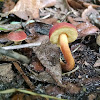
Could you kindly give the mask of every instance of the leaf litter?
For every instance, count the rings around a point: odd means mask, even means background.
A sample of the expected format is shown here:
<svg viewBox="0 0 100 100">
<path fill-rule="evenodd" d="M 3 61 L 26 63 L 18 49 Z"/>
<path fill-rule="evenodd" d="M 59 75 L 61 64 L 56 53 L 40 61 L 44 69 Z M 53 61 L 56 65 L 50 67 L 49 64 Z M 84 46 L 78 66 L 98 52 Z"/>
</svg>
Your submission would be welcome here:
<svg viewBox="0 0 100 100">
<path fill-rule="evenodd" d="M 82 98 L 87 99 L 91 99 L 91 100 L 100 98 L 99 96 L 100 86 L 100 62 L 99 64 L 100 57 L 99 46 L 96 42 L 97 37 L 100 33 L 100 29 L 99 16 L 100 12 L 98 9 L 100 8 L 99 1 L 94 3 L 89 0 L 65 0 L 67 1 L 59 0 L 20 0 L 16 2 L 12 2 L 12 0 L 8 0 L 4 2 L 2 11 L 0 14 L 1 15 L 0 19 L 2 23 L 0 25 L 0 52 L 0 61 L 2 70 L 6 71 L 0 74 L 1 79 L 0 84 L 0 90 L 3 90 L 11 88 L 16 88 L 31 89 L 28 91 L 20 90 L 10 90 L 13 91 L 20 91 L 26 92 L 28 95 L 30 90 L 35 92 L 41 95 L 35 94 L 37 96 L 26 95 L 26 94 L 16 92 L 15 94 L 11 94 L 3 96 L 0 93 L 1 99 L 6 98 L 18 99 L 18 96 L 21 97 L 21 100 L 24 98 L 32 100 L 39 100 L 37 99 L 44 100 L 50 98 L 55 99 L 59 98 L 62 99 L 68 99 L 79 100 Z M 60 59 L 64 59 L 60 49 L 56 46 L 50 43 L 48 35 L 51 27 L 55 24 L 59 22 L 64 22 L 62 21 L 68 22 L 76 26 L 78 33 L 78 37 L 76 41 L 70 44 L 71 51 L 73 56 L 75 60 L 75 68 L 79 68 L 77 70 L 65 73 L 63 73 L 61 67 L 60 63 Z M 6 38 L 8 34 L 13 31 L 14 32 L 19 29 L 22 29 L 27 34 L 27 38 L 19 44 L 15 44 Z M 57 98 L 44 95 L 45 99 L 43 98 L 41 94 L 47 94 L 52 96 L 56 96 Z M 7 73 L 6 69 L 5 63 L 10 65 Z M 8 48 L 7 49 L 10 47 L 9 51 L 4 48 Z M 33 92 L 30 94 L 34 95 Z M 11 92 L 10 91 L 5 93 Z M 7 79 L 4 78 L 7 77 Z M 10 24 L 13 23 L 15 24 Z"/>
</svg>

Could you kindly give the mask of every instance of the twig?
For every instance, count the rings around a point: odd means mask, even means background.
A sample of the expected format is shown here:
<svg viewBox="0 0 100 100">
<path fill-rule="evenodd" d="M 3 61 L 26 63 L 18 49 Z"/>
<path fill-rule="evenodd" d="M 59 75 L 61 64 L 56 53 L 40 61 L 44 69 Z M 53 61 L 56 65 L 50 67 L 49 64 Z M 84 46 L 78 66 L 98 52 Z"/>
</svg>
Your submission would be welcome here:
<svg viewBox="0 0 100 100">
<path fill-rule="evenodd" d="M 66 99 L 61 99 L 56 97 L 43 94 L 40 94 L 26 90 L 21 89 L 17 89 L 13 88 L 14 89 L 9 89 L 2 91 L 0 91 L 0 94 L 4 94 L 9 93 L 18 92 L 16 91 L 20 92 L 32 95 L 39 96 L 46 98 L 49 98 L 55 100 L 53 99 L 58 100 L 68 100 Z"/>
<path fill-rule="evenodd" d="M 21 68 L 17 62 L 13 62 L 14 65 L 19 72 L 21 74 L 25 81 L 28 85 L 30 88 L 30 89 L 34 90 L 34 86 L 32 82 L 30 80 L 25 74 L 23 70 Z"/>
<path fill-rule="evenodd" d="M 38 46 L 42 43 L 40 42 L 37 42 L 33 43 L 25 44 L 12 46 L 1 47 L 2 49 L 9 50 L 17 49 L 26 48 L 28 47 L 29 49 L 29 47 Z"/>
<path fill-rule="evenodd" d="M 78 65 L 76 68 L 69 72 L 65 73 L 62 74 L 62 76 L 68 75 L 68 76 L 72 73 L 73 73 L 80 68 L 79 67 Z"/>
<path fill-rule="evenodd" d="M 29 59 L 25 56 L 11 50 L 6 50 L 2 48 L 0 48 L 0 54 L 2 54 L 16 59 L 24 63 L 27 63 L 27 65 L 30 61 L 30 59 Z"/>
</svg>

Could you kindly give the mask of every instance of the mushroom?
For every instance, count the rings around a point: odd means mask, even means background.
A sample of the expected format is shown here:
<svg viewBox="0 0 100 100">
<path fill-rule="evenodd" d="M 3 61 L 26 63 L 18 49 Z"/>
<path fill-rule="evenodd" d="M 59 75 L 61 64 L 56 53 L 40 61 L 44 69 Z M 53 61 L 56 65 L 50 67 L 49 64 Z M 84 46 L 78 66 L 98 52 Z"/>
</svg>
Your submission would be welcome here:
<svg viewBox="0 0 100 100">
<path fill-rule="evenodd" d="M 98 44 L 99 48 L 99 54 L 100 52 L 100 35 L 98 35 L 96 39 L 96 43 Z"/>
<path fill-rule="evenodd" d="M 96 43 L 100 46 L 100 35 L 98 35 L 96 39 Z"/>
<path fill-rule="evenodd" d="M 78 36 L 77 30 L 76 30 L 75 26 L 72 25 L 72 24 L 64 22 L 56 24 L 50 29 L 49 34 L 49 38 L 51 43 L 56 44 L 59 46 L 62 52 L 67 63 L 68 64 L 64 64 L 67 66 L 62 66 L 62 69 L 64 72 L 69 71 L 73 69 L 75 65 L 75 62 L 70 50 L 68 43 L 70 43 L 76 40 Z"/>
<path fill-rule="evenodd" d="M 14 41 L 15 45 L 16 44 L 21 41 L 25 40 L 27 37 L 26 33 L 25 32 L 21 30 L 21 31 L 10 32 L 7 37 L 7 39 L 12 40 L 10 41 Z"/>
</svg>

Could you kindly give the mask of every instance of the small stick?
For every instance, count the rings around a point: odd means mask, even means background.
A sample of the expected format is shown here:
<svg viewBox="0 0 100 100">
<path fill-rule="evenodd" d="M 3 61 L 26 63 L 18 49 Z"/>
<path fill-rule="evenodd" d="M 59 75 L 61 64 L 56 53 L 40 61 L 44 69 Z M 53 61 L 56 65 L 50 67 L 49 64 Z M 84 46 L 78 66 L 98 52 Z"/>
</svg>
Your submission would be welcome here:
<svg viewBox="0 0 100 100">
<path fill-rule="evenodd" d="M 28 85 L 30 88 L 30 89 L 34 90 L 34 86 L 35 87 L 28 77 L 26 75 L 17 62 L 13 62 L 14 65 L 19 72 L 21 74 L 25 81 Z"/>
<path fill-rule="evenodd" d="M 37 42 L 33 43 L 25 44 L 12 46 L 1 47 L 2 49 L 9 50 L 19 49 L 23 48 L 27 48 L 35 46 L 37 46 L 41 45 L 41 42 Z"/>
<path fill-rule="evenodd" d="M 30 59 L 29 59 L 25 56 L 11 50 L 6 50 L 0 47 L 0 54 L 2 54 L 16 59 L 24 63 L 27 63 L 27 65 L 30 61 Z"/>
</svg>

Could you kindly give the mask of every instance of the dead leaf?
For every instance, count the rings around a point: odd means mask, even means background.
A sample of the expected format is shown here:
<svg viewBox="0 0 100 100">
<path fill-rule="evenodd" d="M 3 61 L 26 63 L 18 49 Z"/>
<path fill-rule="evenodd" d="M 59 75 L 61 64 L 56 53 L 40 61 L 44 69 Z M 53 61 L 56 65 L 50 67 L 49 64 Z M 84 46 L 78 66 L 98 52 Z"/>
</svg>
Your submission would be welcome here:
<svg viewBox="0 0 100 100">
<path fill-rule="evenodd" d="M 54 24 L 58 23 L 56 18 L 49 18 L 45 19 L 41 20 L 43 19 L 39 20 L 43 23 L 50 24 L 54 25 Z"/>
<path fill-rule="evenodd" d="M 92 27 L 89 27 L 85 29 L 80 32 L 80 37 L 84 36 L 82 37 L 84 37 L 88 35 L 92 35 L 96 33 L 99 29 L 95 26 L 90 26 Z"/>
<path fill-rule="evenodd" d="M 91 1 L 87 0 L 88 1 L 82 0 L 65 0 L 68 1 L 69 4 L 72 8 L 77 9 L 81 9 L 91 6 L 94 8 L 100 7 L 100 6 L 95 4 L 89 3 Z"/>
<path fill-rule="evenodd" d="M 84 21 L 88 20 L 88 17 L 92 14 L 96 16 L 99 15 L 99 12 L 96 10 L 91 6 L 88 7 L 88 8 L 84 10 L 82 14 L 82 18 Z"/>
<path fill-rule="evenodd" d="M 41 34 L 46 35 L 50 34 L 49 33 L 49 31 L 52 26 L 52 24 L 47 24 L 40 22 L 33 22 L 35 23 L 31 23 L 26 26 L 25 29 L 27 31 L 32 34 L 29 34 L 26 40 L 25 41 L 29 43 L 31 43 L 35 41 L 39 36 L 40 33 Z M 37 33 L 38 33 L 39 33 L 38 35 Z"/>
<path fill-rule="evenodd" d="M 77 30 L 79 34 L 78 37 L 84 37 L 88 35 L 92 35 L 96 33 L 94 32 L 97 32 L 99 29 L 95 26 L 90 23 L 86 22 L 88 23 L 81 23 L 76 26 Z"/>
<path fill-rule="evenodd" d="M 88 35 L 92 35 L 96 33 L 99 29 L 95 26 L 90 23 L 90 22 L 82 20 L 80 20 L 84 22 L 81 22 L 76 20 L 75 22 L 75 18 L 69 17 L 68 16 L 68 20 L 74 25 L 75 25 L 78 32 L 78 38 L 87 36 Z"/>
<path fill-rule="evenodd" d="M 36 54 L 38 58 L 42 64 L 46 69 L 46 73 L 47 71 L 52 77 L 55 81 L 56 84 L 61 84 L 62 83 L 61 79 L 62 81 L 62 76 L 61 78 L 62 72 L 59 59 L 60 59 L 60 55 L 59 48 L 55 45 L 50 43 L 49 38 L 48 36 L 39 47 L 33 47 L 33 50 Z"/>
<path fill-rule="evenodd" d="M 17 99 L 22 100 L 23 100 L 23 99 L 25 95 L 26 94 L 21 93 L 19 94 L 12 95 L 14 96 L 10 99 L 13 100 L 19 100 Z"/>
<path fill-rule="evenodd" d="M 69 22 L 75 26 L 76 26 L 80 23 L 76 21 L 75 22 L 74 18 L 73 18 L 69 16 L 68 17 Z"/>
<path fill-rule="evenodd" d="M 7 34 L 0 34 L 0 41 L 1 43 L 9 41 L 7 38 Z"/>
<path fill-rule="evenodd" d="M 98 5 L 93 4 L 84 2 L 83 5 L 86 7 L 92 6 L 94 8 L 99 8 L 100 6 Z"/>
<path fill-rule="evenodd" d="M 60 94 L 64 95 L 62 94 L 64 94 L 64 90 L 59 87 L 55 86 L 47 85 L 45 88 L 47 94 L 50 95 L 56 96 Z"/>
<path fill-rule="evenodd" d="M 81 4 L 84 4 L 78 0 L 67 0 L 68 3 L 72 8 L 77 9 L 83 9 L 85 7 Z"/>
<path fill-rule="evenodd" d="M 88 100 L 95 100 L 97 95 L 94 93 L 93 93 L 88 96 Z"/>
<path fill-rule="evenodd" d="M 38 57 L 33 57 L 32 61 L 30 65 L 30 67 L 31 69 L 36 71 L 37 72 L 43 72 L 44 70 L 44 68 L 40 62 L 37 58 Z"/>
<path fill-rule="evenodd" d="M 4 3 L 3 7 L 4 7 L 2 10 L 2 12 L 7 12 L 14 8 L 15 4 L 12 0 L 5 0 Z"/>
<path fill-rule="evenodd" d="M 95 62 L 94 67 L 96 67 L 100 66 L 100 58 Z"/>
<path fill-rule="evenodd" d="M 42 82 L 46 82 L 56 84 L 54 80 L 50 75 L 50 74 L 45 71 L 44 72 L 40 72 L 39 74 L 35 72 L 32 72 L 32 74 L 30 76 L 31 79 L 37 80 Z"/>
<path fill-rule="evenodd" d="M 72 94 L 76 94 L 80 92 L 80 87 L 76 86 L 76 85 L 69 82 L 68 82 L 66 86 L 66 89 L 65 90 L 67 94 L 68 92 Z"/>
<path fill-rule="evenodd" d="M 13 79 L 15 75 L 13 71 L 11 65 L 13 64 L 3 63 L 5 64 L 0 64 L 0 81 L 4 83 L 11 82 Z"/>
<path fill-rule="evenodd" d="M 23 93 L 16 93 L 12 96 L 11 100 L 46 100 L 48 99 L 38 96 L 33 95 L 35 96 L 32 95 L 28 95 Z"/>
<path fill-rule="evenodd" d="M 57 0 L 27 0 L 29 1 L 25 0 L 19 0 L 15 6 L 9 13 L 11 14 L 12 13 L 21 18 L 25 20 L 31 19 L 35 19 L 39 18 L 39 9 L 41 9 L 45 7 L 49 7 L 55 5 L 56 1 Z"/>
<path fill-rule="evenodd" d="M 55 7 L 59 9 L 64 12 L 67 12 L 65 11 L 69 8 L 68 7 L 65 2 L 65 0 L 57 0 Z M 66 8 L 67 8 L 67 9 L 66 10 Z"/>
</svg>

